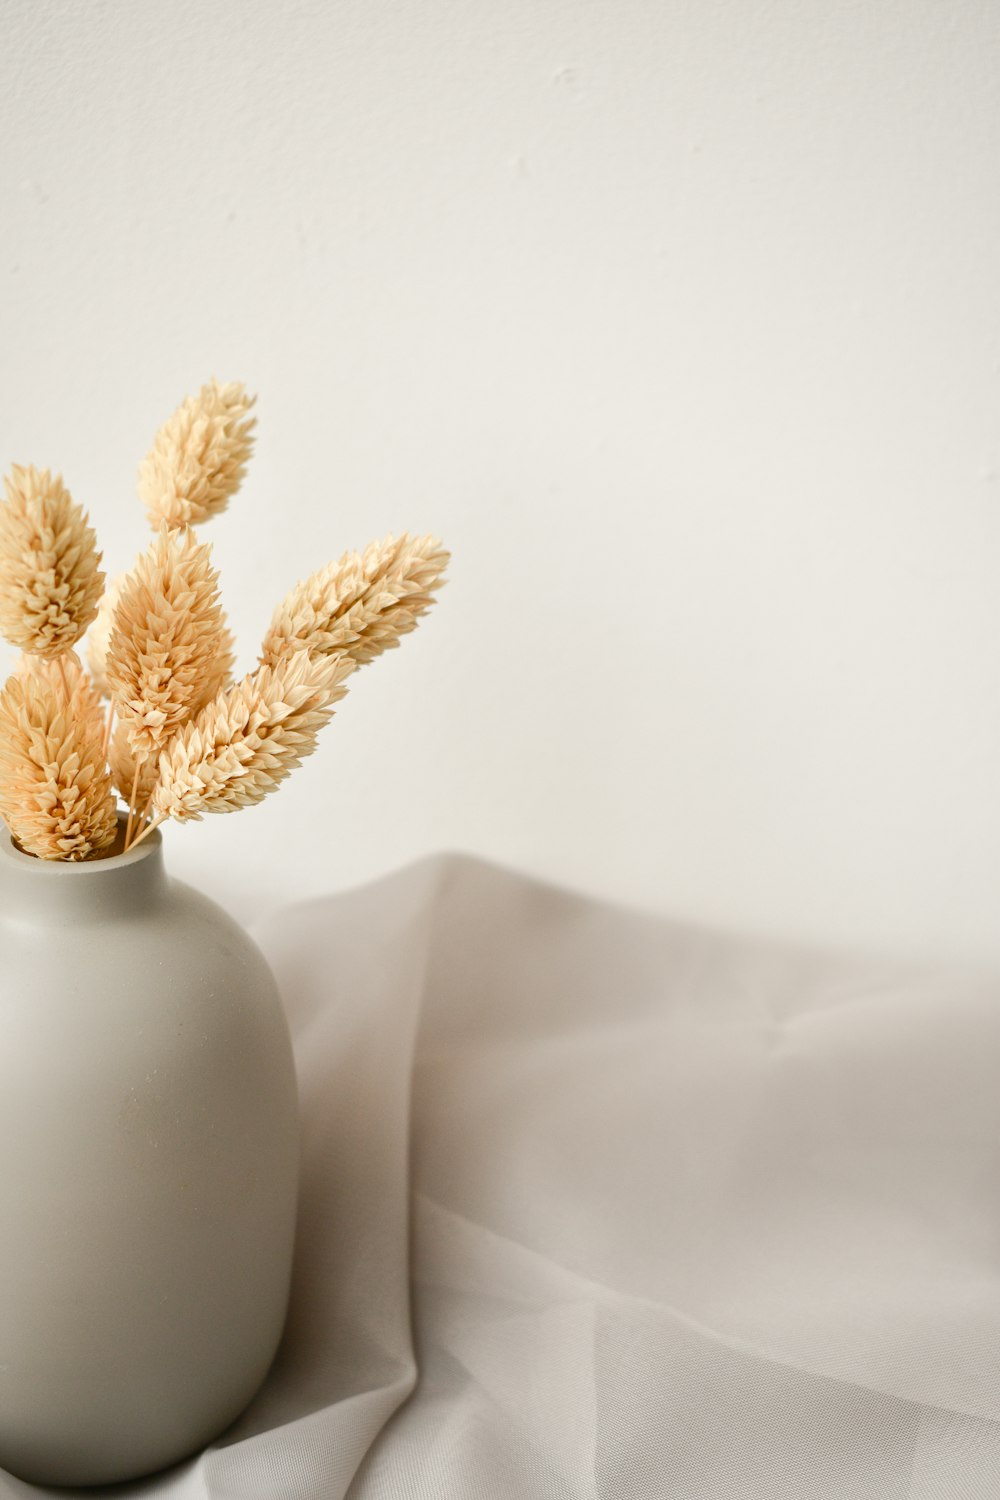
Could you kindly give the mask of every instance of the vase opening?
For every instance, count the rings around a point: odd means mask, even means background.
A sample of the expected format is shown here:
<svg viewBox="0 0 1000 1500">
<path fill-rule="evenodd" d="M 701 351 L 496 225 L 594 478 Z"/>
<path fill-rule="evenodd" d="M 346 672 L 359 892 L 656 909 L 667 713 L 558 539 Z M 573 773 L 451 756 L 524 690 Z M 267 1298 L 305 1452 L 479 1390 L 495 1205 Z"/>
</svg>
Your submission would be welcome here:
<svg viewBox="0 0 1000 1500">
<path fill-rule="evenodd" d="M 11 832 L 0 822 L 0 851 L 18 861 L 25 861 L 34 866 L 58 870 L 81 871 L 112 862 L 118 867 L 125 863 L 136 863 L 145 858 L 162 845 L 162 838 L 158 829 L 145 836 L 139 845 L 125 850 L 125 837 L 127 826 L 127 815 L 120 811 L 117 816 L 117 832 L 114 841 L 104 849 L 83 860 L 47 860 L 35 855 L 21 846 Z"/>
</svg>

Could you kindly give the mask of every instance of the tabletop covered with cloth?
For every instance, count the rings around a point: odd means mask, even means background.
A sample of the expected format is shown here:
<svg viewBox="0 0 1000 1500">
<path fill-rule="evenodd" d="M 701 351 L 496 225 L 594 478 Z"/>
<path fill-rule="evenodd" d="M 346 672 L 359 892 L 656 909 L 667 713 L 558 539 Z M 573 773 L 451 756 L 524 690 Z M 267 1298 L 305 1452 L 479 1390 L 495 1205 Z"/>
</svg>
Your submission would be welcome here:
<svg viewBox="0 0 1000 1500">
<path fill-rule="evenodd" d="M 258 922 L 254 931 L 282 987 L 297 1054 L 303 1122 L 302 1196 L 290 1314 L 279 1356 L 251 1409 L 205 1453 L 160 1476 L 106 1493 L 194 1500 L 971 1500 L 1000 1495 L 1000 977 L 782 945 L 618 909 L 470 859 L 441 856 L 353 892 L 291 906 Z M 46 1493 L 0 1475 L 0 1497 Z"/>
</svg>

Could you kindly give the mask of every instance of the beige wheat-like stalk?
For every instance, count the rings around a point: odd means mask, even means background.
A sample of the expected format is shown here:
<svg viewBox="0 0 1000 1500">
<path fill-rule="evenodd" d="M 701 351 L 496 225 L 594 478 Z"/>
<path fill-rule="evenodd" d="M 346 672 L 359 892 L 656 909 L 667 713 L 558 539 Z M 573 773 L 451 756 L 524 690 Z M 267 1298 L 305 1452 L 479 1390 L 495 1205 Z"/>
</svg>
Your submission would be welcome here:
<svg viewBox="0 0 1000 1500">
<path fill-rule="evenodd" d="M 215 378 L 202 387 L 195 397 L 187 397 L 156 435 L 151 449 L 138 471 L 138 492 L 154 528 L 164 523 L 172 527 L 198 524 L 223 511 L 241 484 L 252 449 L 255 418 L 250 411 L 257 397 L 250 396 L 241 382 L 221 384 Z"/>
<path fill-rule="evenodd" d="M 0 505 L 0 633 L 24 651 L 53 658 L 76 643 L 96 615 L 104 581 L 95 534 L 83 509 L 74 501 L 58 475 L 31 467 L 15 465 L 5 480 L 5 500 Z"/>
<path fill-rule="evenodd" d="M 211 563 L 211 547 L 197 541 L 191 529 L 172 530 L 164 526 L 122 583 L 116 604 L 105 670 L 106 681 L 115 700 L 120 722 L 126 727 L 132 754 L 140 763 L 157 755 L 174 733 L 212 699 L 231 677 L 234 647 L 219 600 L 218 575 Z"/>
<path fill-rule="evenodd" d="M 153 805 L 158 818 L 197 819 L 206 813 L 227 813 L 256 803 L 276 788 L 315 746 L 318 732 L 331 718 L 334 704 L 346 694 L 346 680 L 355 667 L 349 659 L 311 659 L 307 651 L 300 651 L 273 666 L 264 665 L 222 693 L 173 739 L 161 755 Z"/>
<path fill-rule="evenodd" d="M 276 609 L 263 643 L 261 661 L 272 666 L 294 652 L 304 648 L 313 656 L 348 656 L 359 666 L 398 644 L 400 637 L 414 629 L 421 615 L 431 607 L 436 590 L 441 587 L 449 555 L 434 536 L 412 538 L 405 534 L 370 544 L 363 554 L 349 552 L 294 587 Z"/>
<path fill-rule="evenodd" d="M 110 645 L 115 609 L 124 583 L 128 575 L 123 573 L 116 576 L 107 586 L 101 599 L 96 616 L 87 635 L 86 646 L 87 664 L 94 687 L 102 696 L 109 697 L 111 691 L 106 677 L 108 649 Z"/>
<path fill-rule="evenodd" d="M 158 758 L 151 756 L 138 763 L 130 742 L 127 724 L 120 721 L 115 725 L 108 749 L 108 760 L 112 782 L 127 806 L 130 802 L 135 787 L 135 808 L 140 811 L 147 805 L 156 783 Z M 136 780 L 137 768 L 139 773 Z"/>
<path fill-rule="evenodd" d="M 100 700 L 75 656 L 39 659 L 9 678 L 0 696 L 0 811 L 16 841 L 24 850 L 43 859 L 81 861 L 113 843 L 117 832 L 115 800 L 103 753 L 104 718 Z"/>
</svg>

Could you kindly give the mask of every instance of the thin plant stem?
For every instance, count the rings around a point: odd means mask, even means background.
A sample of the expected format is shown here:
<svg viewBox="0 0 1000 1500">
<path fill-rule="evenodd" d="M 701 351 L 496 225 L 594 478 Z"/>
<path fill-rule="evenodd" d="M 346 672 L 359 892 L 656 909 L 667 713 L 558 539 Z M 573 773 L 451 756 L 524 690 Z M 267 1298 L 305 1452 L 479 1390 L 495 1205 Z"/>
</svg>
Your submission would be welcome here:
<svg viewBox="0 0 1000 1500">
<path fill-rule="evenodd" d="M 129 807 L 125 843 L 126 852 L 131 844 L 131 838 L 133 823 L 135 816 L 135 805 L 142 762 L 137 759 L 129 801 Z"/>
<path fill-rule="evenodd" d="M 61 652 L 57 657 L 63 688 L 68 701 L 70 697 L 70 690 L 65 665 L 65 652 Z"/>
<path fill-rule="evenodd" d="M 134 849 L 151 833 L 157 829 L 161 824 L 167 820 L 167 815 L 163 814 L 150 823 L 138 833 L 136 837 L 127 847 L 129 849 Z"/>
<path fill-rule="evenodd" d="M 149 817 L 155 793 L 155 785 L 154 789 L 147 800 L 139 819 L 139 824 L 140 828 L 146 822 Z"/>
<path fill-rule="evenodd" d="M 105 728 L 102 752 L 105 758 L 107 757 L 115 714 L 115 700 L 112 696 L 110 700 Z"/>
</svg>

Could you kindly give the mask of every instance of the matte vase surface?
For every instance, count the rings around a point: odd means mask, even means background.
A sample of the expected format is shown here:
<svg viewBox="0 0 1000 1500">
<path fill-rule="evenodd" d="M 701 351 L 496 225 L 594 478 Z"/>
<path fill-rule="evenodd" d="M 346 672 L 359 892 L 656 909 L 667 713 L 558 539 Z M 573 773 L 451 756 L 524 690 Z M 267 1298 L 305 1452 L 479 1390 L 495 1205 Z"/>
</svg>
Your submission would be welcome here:
<svg viewBox="0 0 1000 1500">
<path fill-rule="evenodd" d="M 33 1482 L 66 1485 L 109 1483 L 146 1474 L 187 1457 L 220 1433 L 244 1409 L 265 1376 L 281 1335 L 289 1289 L 298 1185 L 299 1134 L 295 1076 L 287 1024 L 268 964 L 242 929 L 212 901 L 166 875 L 159 832 L 128 853 L 78 864 L 44 862 L 21 853 L 0 824 L 0 1464 Z"/>
</svg>

